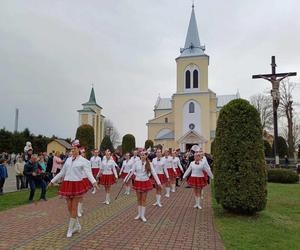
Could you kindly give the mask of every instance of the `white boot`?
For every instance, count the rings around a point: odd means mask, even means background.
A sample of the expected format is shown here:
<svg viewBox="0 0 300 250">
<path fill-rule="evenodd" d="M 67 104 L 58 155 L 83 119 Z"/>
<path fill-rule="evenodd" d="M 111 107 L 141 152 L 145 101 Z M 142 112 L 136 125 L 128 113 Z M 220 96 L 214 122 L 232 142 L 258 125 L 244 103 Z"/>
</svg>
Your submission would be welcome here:
<svg viewBox="0 0 300 250">
<path fill-rule="evenodd" d="M 108 205 L 110 204 L 110 195 L 108 192 L 106 195 L 106 200 L 105 204 Z"/>
<path fill-rule="evenodd" d="M 198 197 L 195 197 L 195 203 L 194 208 L 198 208 Z"/>
<path fill-rule="evenodd" d="M 171 184 L 172 189 L 170 190 L 173 192 L 175 192 L 176 189 L 175 184 Z"/>
<path fill-rule="evenodd" d="M 141 206 L 138 206 L 138 215 L 133 219 L 138 220 L 141 216 Z"/>
<path fill-rule="evenodd" d="M 70 218 L 69 225 L 67 233 L 67 238 L 68 238 L 72 237 L 73 231 L 74 226 L 76 222 L 76 219 L 74 218 Z"/>
<path fill-rule="evenodd" d="M 141 219 L 143 222 L 147 222 L 147 219 L 145 217 L 145 210 L 146 208 L 145 207 L 141 207 Z"/>
<path fill-rule="evenodd" d="M 198 203 L 198 207 L 196 208 L 201 209 L 202 209 L 201 205 L 200 204 L 200 197 L 197 197 Z"/>
<path fill-rule="evenodd" d="M 82 203 L 80 202 L 79 201 L 77 209 L 77 213 L 78 217 L 81 217 L 82 215 Z"/>
<path fill-rule="evenodd" d="M 73 233 L 80 232 L 81 230 L 81 225 L 80 225 L 78 217 L 76 218 L 76 222 L 73 229 Z"/>
<path fill-rule="evenodd" d="M 157 195 L 157 205 L 160 207 L 162 207 L 162 205 L 160 201 L 161 199 L 161 195 Z"/>
<path fill-rule="evenodd" d="M 153 204 L 151 205 L 156 206 L 158 205 L 158 195 L 156 193 L 156 202 Z"/>
<path fill-rule="evenodd" d="M 93 188 L 91 193 L 94 194 L 96 193 L 96 188 Z"/>
<path fill-rule="evenodd" d="M 170 188 L 168 187 L 166 187 L 166 193 L 165 197 L 169 198 L 170 196 Z"/>
<path fill-rule="evenodd" d="M 127 195 L 130 195 L 130 189 L 131 189 L 129 185 L 127 188 Z"/>
</svg>

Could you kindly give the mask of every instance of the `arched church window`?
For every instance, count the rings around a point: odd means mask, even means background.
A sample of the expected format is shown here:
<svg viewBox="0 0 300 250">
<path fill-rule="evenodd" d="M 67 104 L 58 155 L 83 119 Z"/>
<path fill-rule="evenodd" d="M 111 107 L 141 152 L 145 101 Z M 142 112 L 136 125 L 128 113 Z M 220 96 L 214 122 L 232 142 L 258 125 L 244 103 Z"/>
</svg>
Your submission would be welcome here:
<svg viewBox="0 0 300 250">
<path fill-rule="evenodd" d="M 193 72 L 193 88 L 198 88 L 198 70 L 195 69 Z"/>
<path fill-rule="evenodd" d="M 189 113 L 195 113 L 195 105 L 192 101 L 189 105 Z"/>
<path fill-rule="evenodd" d="M 185 84 L 186 88 L 187 89 L 191 88 L 191 75 L 189 70 L 187 70 L 185 74 L 185 80 L 186 80 Z"/>
</svg>

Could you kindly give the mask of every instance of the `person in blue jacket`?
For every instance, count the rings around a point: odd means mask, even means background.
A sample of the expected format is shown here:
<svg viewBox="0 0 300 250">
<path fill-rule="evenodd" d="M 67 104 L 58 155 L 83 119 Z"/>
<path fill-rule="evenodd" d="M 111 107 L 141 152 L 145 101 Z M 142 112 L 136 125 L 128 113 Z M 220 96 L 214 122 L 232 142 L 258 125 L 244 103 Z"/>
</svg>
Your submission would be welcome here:
<svg viewBox="0 0 300 250">
<path fill-rule="evenodd" d="M 8 178 L 8 174 L 6 164 L 7 164 L 7 160 L 5 159 L 1 159 L 0 162 L 0 195 L 3 195 L 3 188 L 5 181 L 6 178 Z"/>
</svg>

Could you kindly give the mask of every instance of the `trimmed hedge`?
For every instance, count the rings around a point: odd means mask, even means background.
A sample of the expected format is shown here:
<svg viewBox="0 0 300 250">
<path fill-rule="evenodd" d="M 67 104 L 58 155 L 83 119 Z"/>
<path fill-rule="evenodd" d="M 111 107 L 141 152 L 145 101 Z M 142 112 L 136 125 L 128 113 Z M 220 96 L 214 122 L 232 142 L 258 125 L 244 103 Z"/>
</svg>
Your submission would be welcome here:
<svg viewBox="0 0 300 250">
<path fill-rule="evenodd" d="M 299 175 L 293 171 L 285 169 L 272 169 L 268 170 L 268 182 L 281 183 L 299 183 Z"/>
<path fill-rule="evenodd" d="M 230 102 L 221 109 L 217 124 L 215 143 L 213 151 L 214 155 L 215 195 L 217 201 L 225 209 L 231 212 L 245 214 L 253 214 L 264 209 L 267 201 L 267 174 L 264 156 L 264 145 L 262 137 L 262 128 L 258 111 L 247 101 L 242 99 L 238 99 Z"/>
<path fill-rule="evenodd" d="M 123 154 L 130 153 L 134 150 L 135 150 L 136 146 L 135 137 L 131 134 L 127 134 L 123 136 L 122 141 L 122 150 Z"/>
<path fill-rule="evenodd" d="M 110 138 L 110 136 L 106 135 L 105 135 L 102 141 L 100 146 L 100 150 L 101 152 L 105 152 L 108 148 L 111 152 L 114 152 L 114 149 L 113 144 Z"/>
<path fill-rule="evenodd" d="M 91 152 L 94 148 L 94 128 L 91 126 L 87 124 L 84 124 L 77 128 L 76 134 L 76 138 L 79 139 L 80 143 L 81 146 L 85 148 L 86 152 L 87 159 L 90 159 L 91 155 Z"/>
</svg>

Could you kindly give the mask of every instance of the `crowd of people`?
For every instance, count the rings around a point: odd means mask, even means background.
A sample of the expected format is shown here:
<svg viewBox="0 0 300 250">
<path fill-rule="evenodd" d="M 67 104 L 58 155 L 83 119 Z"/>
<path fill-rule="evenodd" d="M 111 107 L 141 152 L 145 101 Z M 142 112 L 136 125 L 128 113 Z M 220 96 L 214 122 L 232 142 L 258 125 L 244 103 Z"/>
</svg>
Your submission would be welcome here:
<svg viewBox="0 0 300 250">
<path fill-rule="evenodd" d="M 29 202 L 33 201 L 35 190 L 37 186 L 41 188 L 41 193 L 40 200 L 46 201 L 46 190 L 52 186 L 59 184 L 59 196 L 66 198 L 68 211 L 70 216 L 70 221 L 66 237 L 70 237 L 75 233 L 81 230 L 79 219 L 83 214 L 83 209 L 84 195 L 90 191 L 95 195 L 102 185 L 105 192 L 105 197 L 104 204 L 110 205 L 111 201 L 111 189 L 116 184 L 118 179 L 122 179 L 125 190 L 125 195 L 130 195 L 131 189 L 135 190 L 137 197 L 137 206 L 138 214 L 134 219 L 146 222 L 147 220 L 145 215 L 148 192 L 155 188 L 156 197 L 156 201 L 153 205 L 159 208 L 163 206 L 162 198 L 169 199 L 176 191 L 176 186 L 178 187 L 181 179 L 181 185 L 186 179 L 188 187 L 192 188 L 195 199 L 195 203 L 194 208 L 201 209 L 201 198 L 203 198 L 203 189 L 209 182 L 209 178 L 214 178 L 210 166 L 212 162 L 211 158 L 203 152 L 199 146 L 194 145 L 191 150 L 185 153 L 181 153 L 180 150 L 163 150 L 160 148 L 128 152 L 121 156 L 119 153 L 113 153 L 108 150 L 101 152 L 97 150 L 93 150 L 93 156 L 87 160 L 85 149 L 80 146 L 79 140 L 72 141 L 72 150 L 63 155 L 58 152 L 54 152 L 48 155 L 46 153 L 34 154 L 31 145 L 26 145 L 23 155 L 16 155 L 14 162 L 16 174 L 16 181 L 17 189 L 30 188 Z M 7 171 L 3 170 L 2 166 L 9 161 L 3 156 L 0 164 L 1 184 L 2 182 L 2 176 L 7 176 Z"/>
</svg>

